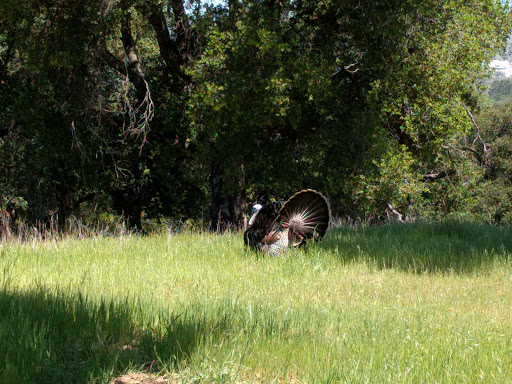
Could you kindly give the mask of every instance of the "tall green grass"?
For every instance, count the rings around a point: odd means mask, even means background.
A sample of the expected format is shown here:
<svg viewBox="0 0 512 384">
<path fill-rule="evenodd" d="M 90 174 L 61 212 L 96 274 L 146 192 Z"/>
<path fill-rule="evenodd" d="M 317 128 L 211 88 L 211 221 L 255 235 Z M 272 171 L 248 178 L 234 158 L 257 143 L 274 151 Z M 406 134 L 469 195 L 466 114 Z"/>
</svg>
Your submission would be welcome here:
<svg viewBox="0 0 512 384">
<path fill-rule="evenodd" d="M 187 233 L 149 237 L 125 237 L 0 244 L 0 383 L 108 383 L 112 378 L 130 371 L 168 373 L 185 382 L 434 383 L 492 382 L 503 383 L 512 382 L 512 239 L 512 230 L 467 223 L 442 223 L 423 225 L 397 225 L 372 228 L 337 228 L 321 243 L 311 246 L 306 253 L 293 251 L 281 258 L 264 257 L 245 251 L 240 234 L 217 235 Z"/>
<path fill-rule="evenodd" d="M 512 231 L 507 228 L 498 228 L 476 223 L 443 222 L 432 224 L 387 225 L 379 227 L 340 228 L 331 232 L 327 239 L 321 244 L 320 248 L 333 251 L 344 261 L 354 261 L 370 263 L 380 268 L 396 268 L 417 273 L 430 272 L 481 273 L 483 269 L 490 267 L 496 262 L 507 262 L 512 252 Z"/>
</svg>

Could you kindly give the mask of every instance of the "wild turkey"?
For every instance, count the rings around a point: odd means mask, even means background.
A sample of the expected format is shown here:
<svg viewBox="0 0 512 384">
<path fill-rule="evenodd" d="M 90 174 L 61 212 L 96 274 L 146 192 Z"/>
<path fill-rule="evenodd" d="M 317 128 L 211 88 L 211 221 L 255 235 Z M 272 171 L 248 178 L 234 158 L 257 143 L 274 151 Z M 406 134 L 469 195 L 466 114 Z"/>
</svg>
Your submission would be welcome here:
<svg viewBox="0 0 512 384">
<path fill-rule="evenodd" d="M 329 226 L 331 215 L 329 203 L 323 195 L 315 190 L 307 189 L 297 193 L 284 203 L 275 202 L 264 205 L 255 205 L 248 229 L 244 232 L 244 241 L 246 246 L 269 253 L 273 255 L 281 253 L 288 248 L 296 248 L 304 246 L 308 239 L 321 240 Z"/>
</svg>

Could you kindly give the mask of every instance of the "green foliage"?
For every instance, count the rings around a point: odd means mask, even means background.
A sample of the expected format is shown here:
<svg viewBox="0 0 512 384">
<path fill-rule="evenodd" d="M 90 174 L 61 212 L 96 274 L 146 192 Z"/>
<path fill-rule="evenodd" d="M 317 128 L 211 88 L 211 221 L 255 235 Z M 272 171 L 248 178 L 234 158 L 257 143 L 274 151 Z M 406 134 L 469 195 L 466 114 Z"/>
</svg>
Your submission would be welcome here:
<svg viewBox="0 0 512 384">
<path fill-rule="evenodd" d="M 473 188 L 473 182 L 479 173 L 464 156 L 449 149 L 453 144 L 461 141 L 472 129 L 466 108 L 472 108 L 472 87 L 486 71 L 480 64 L 489 59 L 508 31 L 507 17 L 503 19 L 504 24 L 496 24 L 493 19 L 504 12 L 498 4 L 475 2 L 461 4 L 457 2 L 432 3 L 423 2 L 415 15 L 406 11 L 412 2 L 406 4 L 395 16 L 403 30 L 403 35 L 396 34 L 396 40 L 387 48 L 390 52 L 387 61 L 380 66 L 380 76 L 373 81 L 369 99 L 382 120 L 381 127 L 388 126 L 388 132 L 407 148 L 409 158 L 404 162 L 401 155 L 384 154 L 384 159 L 393 156 L 394 161 L 377 161 L 378 177 L 370 176 L 368 195 L 376 194 L 375 205 L 379 198 L 396 205 L 402 213 L 421 213 L 420 217 L 435 217 L 467 212 L 463 205 L 471 205 L 470 196 L 464 190 Z M 440 179 L 422 186 L 421 178 L 425 175 L 451 171 L 456 177 Z M 404 190 L 403 182 L 415 180 L 415 190 L 410 193 Z M 401 200 L 396 199 L 396 195 L 403 195 Z M 496 38 L 497 34 L 503 36 L 501 40 Z M 496 33 L 488 33 L 493 28 Z M 390 150 L 386 144 L 384 151 Z M 365 174 L 363 180 L 369 177 Z"/>
<path fill-rule="evenodd" d="M 189 106 L 189 115 L 196 141 L 202 150 L 200 162 L 212 156 L 220 156 L 223 164 L 224 183 L 228 193 L 234 189 L 237 181 L 235 170 L 243 166 L 247 184 L 254 190 L 288 193 L 302 184 L 310 172 L 303 170 L 310 167 L 312 159 L 304 154 L 305 148 L 312 140 L 304 135 L 315 135 L 314 131 L 301 126 L 303 102 L 307 97 L 304 93 L 305 81 L 312 80 L 306 68 L 297 67 L 297 50 L 298 40 L 295 36 L 284 38 L 292 32 L 289 24 L 280 22 L 277 11 L 261 3 L 247 3 L 240 6 L 238 13 L 223 23 L 216 22 L 207 36 L 207 46 L 200 61 L 188 70 L 198 85 L 193 89 Z"/>
<path fill-rule="evenodd" d="M 487 93 L 494 103 L 501 103 L 508 102 L 508 103 L 512 102 L 512 79 L 508 78 L 504 78 L 502 79 L 494 79 L 490 84 Z"/>
<path fill-rule="evenodd" d="M 366 218 L 371 220 L 377 212 L 386 211 L 389 207 L 387 204 L 401 212 L 418 208 L 415 203 L 414 199 L 418 197 L 421 199 L 422 194 L 429 192 L 429 186 L 423 182 L 422 175 L 415 172 L 413 155 L 402 144 L 397 148 L 389 149 L 380 162 L 375 161 L 375 167 L 379 170 L 377 175 L 373 174 L 368 174 L 360 176 L 359 185 L 360 189 L 357 196 L 360 200 L 359 205 L 367 207 Z"/>
<path fill-rule="evenodd" d="M 489 73 L 483 64 L 503 48 L 512 23 L 507 5 L 497 0 L 356 2 L 312 1 L 235 1 L 215 7 L 191 3 L 176 1 L 73 1 L 39 2 L 6 0 L 0 6 L 0 186 L 2 193 L 1 208 L 31 221 L 46 220 L 56 212 L 63 222 L 88 199 L 95 198 L 126 217 L 132 227 L 142 228 L 141 219 L 157 220 L 202 217 L 209 197 L 214 211 L 223 198 L 232 211 L 243 211 L 246 199 L 253 201 L 262 196 L 280 199 L 303 187 L 316 188 L 329 195 L 336 213 L 355 217 L 384 216 L 390 205 L 408 217 L 433 218 L 474 214 L 484 166 L 458 151 L 475 135 L 470 112 L 478 109 L 474 88 Z M 500 96 L 507 84 L 497 83 L 490 93 Z M 424 176 L 450 174 L 450 179 Z"/>
<path fill-rule="evenodd" d="M 24 201 L 28 207 L 26 211 L 2 203 L 1 208 L 17 209 L 17 214 L 32 221 L 45 220 L 56 213 L 62 222 L 72 213 L 77 213 L 84 198 L 94 196 L 128 218 L 131 225 L 140 227 L 140 216 L 161 217 L 191 216 L 198 214 L 203 203 L 197 181 L 184 165 L 188 156 L 183 144 L 188 128 L 181 123 L 185 97 L 161 64 L 158 46 L 148 23 L 137 9 L 138 4 L 128 5 L 132 30 L 136 30 L 140 53 L 148 59 L 145 68 L 150 95 L 159 112 L 152 115 L 150 109 L 142 110 L 136 104 L 134 86 L 123 72 L 126 68 L 122 58 L 126 56 L 120 36 L 125 13 L 123 4 L 99 1 L 87 2 L 60 1 L 31 6 L 29 1 L 22 9 L 18 3 L 7 1 L 0 6 L 0 40 L 2 57 L 0 99 L 7 109 L 0 113 L 1 162 L 6 166 L 0 181 L 9 192 L 9 201 Z M 148 118 L 154 133 L 148 138 Z"/>
<path fill-rule="evenodd" d="M 210 142 L 205 151 L 214 156 L 217 152 L 207 152 L 215 147 L 228 170 L 244 166 L 249 191 L 284 191 L 306 185 L 325 188 L 334 199 L 342 212 L 359 214 L 376 210 L 382 212 L 388 202 L 412 216 L 440 217 L 465 209 L 456 200 L 470 198 L 464 191 L 466 181 L 478 178 L 478 171 L 462 157 L 456 158 L 445 148 L 467 136 L 472 127 L 466 108 L 473 107 L 472 93 L 474 85 L 487 71 L 480 64 L 489 59 L 504 41 L 510 21 L 503 5 L 489 1 L 460 4 L 456 2 L 364 4 L 354 7 L 349 2 L 342 5 L 329 2 L 303 2 L 272 7 L 264 3 L 242 2 L 238 13 L 230 16 L 230 23 L 213 23 L 202 58 L 189 72 L 199 82 L 192 95 L 189 115 L 198 141 Z M 425 174 L 450 171 L 457 168 L 457 177 L 430 185 L 422 179 Z M 225 179 L 232 184 L 237 183 L 233 173 L 226 172 Z"/>
<path fill-rule="evenodd" d="M 485 143 L 485 147 L 481 151 L 480 157 L 484 159 L 484 179 L 476 185 L 474 197 L 476 201 L 472 210 L 480 218 L 488 222 L 508 225 L 512 224 L 511 208 L 512 182 L 512 165 L 511 158 L 512 138 L 511 134 L 512 120 L 512 105 L 508 103 L 504 103 L 490 106 L 482 110 L 478 117 L 478 122 L 482 138 Z"/>
</svg>

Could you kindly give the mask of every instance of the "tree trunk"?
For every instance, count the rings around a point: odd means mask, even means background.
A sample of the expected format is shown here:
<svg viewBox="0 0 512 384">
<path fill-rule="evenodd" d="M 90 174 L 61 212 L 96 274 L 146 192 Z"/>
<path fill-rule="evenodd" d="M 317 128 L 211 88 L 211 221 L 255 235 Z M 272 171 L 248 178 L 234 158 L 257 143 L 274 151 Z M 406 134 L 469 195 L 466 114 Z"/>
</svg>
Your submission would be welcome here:
<svg viewBox="0 0 512 384">
<path fill-rule="evenodd" d="M 244 167 L 245 166 L 241 165 L 237 177 L 237 183 L 235 193 L 233 199 L 233 205 L 232 216 L 236 227 L 245 230 L 247 226 L 247 219 L 246 214 L 247 204 L 245 196 L 245 174 Z"/>
<path fill-rule="evenodd" d="M 61 192 L 59 201 L 58 214 L 57 216 L 58 220 L 58 225 L 60 229 L 65 229 L 66 221 L 72 210 L 72 195 L 70 191 L 66 190 L 66 191 Z"/>
<path fill-rule="evenodd" d="M 221 165 L 215 149 L 211 162 L 210 187 L 211 192 L 210 215 L 210 229 L 213 231 L 217 231 L 220 227 L 219 217 L 219 213 L 221 209 L 222 199 L 222 182 Z"/>
</svg>

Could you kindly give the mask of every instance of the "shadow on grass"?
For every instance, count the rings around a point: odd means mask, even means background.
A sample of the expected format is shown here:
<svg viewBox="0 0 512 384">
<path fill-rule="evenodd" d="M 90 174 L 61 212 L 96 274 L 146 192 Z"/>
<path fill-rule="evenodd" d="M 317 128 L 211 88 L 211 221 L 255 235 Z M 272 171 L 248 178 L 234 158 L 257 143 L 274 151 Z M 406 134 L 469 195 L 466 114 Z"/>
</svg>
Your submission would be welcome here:
<svg viewBox="0 0 512 384">
<path fill-rule="evenodd" d="M 205 334 L 205 326 L 178 316 L 172 319 L 160 319 L 164 326 L 156 329 L 144 324 L 144 312 L 132 304 L 120 302 L 93 302 L 78 294 L 70 296 L 45 292 L 42 288 L 29 292 L 14 291 L 8 288 L 0 291 L 0 383 L 83 383 L 100 382 L 107 383 L 114 377 L 131 369 L 154 371 L 177 368 L 182 361 L 186 361 Z"/>
<path fill-rule="evenodd" d="M 394 224 L 375 227 L 342 227 L 331 229 L 318 247 L 335 253 L 343 262 L 363 261 L 378 268 L 395 268 L 416 273 L 433 272 L 445 272 L 466 274 L 484 271 L 491 265 L 510 260 L 512 253 L 512 228 L 499 228 L 477 223 L 465 222 L 442 222 L 427 224 Z"/>
</svg>

